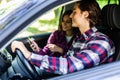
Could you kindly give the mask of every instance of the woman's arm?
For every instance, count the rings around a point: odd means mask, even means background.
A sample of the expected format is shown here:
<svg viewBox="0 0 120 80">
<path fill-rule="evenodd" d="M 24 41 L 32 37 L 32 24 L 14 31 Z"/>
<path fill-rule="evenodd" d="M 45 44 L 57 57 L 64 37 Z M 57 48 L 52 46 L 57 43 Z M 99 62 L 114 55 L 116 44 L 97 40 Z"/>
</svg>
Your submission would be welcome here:
<svg viewBox="0 0 120 80">
<path fill-rule="evenodd" d="M 64 52 L 64 48 L 67 49 L 64 47 L 67 47 L 66 43 L 67 45 L 67 43 L 65 39 L 63 39 L 64 36 L 61 31 L 60 31 L 57 30 L 53 32 L 50 36 L 45 47 L 42 49 L 41 48 L 39 53 L 42 55 L 41 53 L 44 53 L 44 55 L 47 54 L 49 55 L 55 53 L 53 52 L 58 52 L 58 55 L 60 52 L 60 54 Z"/>
</svg>

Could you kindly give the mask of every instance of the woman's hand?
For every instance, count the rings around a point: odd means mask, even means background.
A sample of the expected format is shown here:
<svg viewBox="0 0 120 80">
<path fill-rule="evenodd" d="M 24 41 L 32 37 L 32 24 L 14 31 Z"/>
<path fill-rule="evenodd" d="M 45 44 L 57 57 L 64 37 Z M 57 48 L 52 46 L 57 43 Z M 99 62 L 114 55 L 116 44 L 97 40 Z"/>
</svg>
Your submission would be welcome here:
<svg viewBox="0 0 120 80">
<path fill-rule="evenodd" d="M 30 46 L 32 49 L 34 51 L 38 53 L 40 48 L 38 46 L 36 42 L 34 41 L 33 40 L 30 44 Z"/>
<path fill-rule="evenodd" d="M 19 41 L 13 41 L 11 45 L 12 52 L 15 52 L 16 49 L 19 49 L 28 60 L 30 60 L 31 52 L 29 52 L 23 43 Z"/>
<path fill-rule="evenodd" d="M 60 47 L 54 44 L 48 44 L 47 46 L 50 50 L 52 52 L 56 52 L 63 53 L 63 49 Z"/>
</svg>

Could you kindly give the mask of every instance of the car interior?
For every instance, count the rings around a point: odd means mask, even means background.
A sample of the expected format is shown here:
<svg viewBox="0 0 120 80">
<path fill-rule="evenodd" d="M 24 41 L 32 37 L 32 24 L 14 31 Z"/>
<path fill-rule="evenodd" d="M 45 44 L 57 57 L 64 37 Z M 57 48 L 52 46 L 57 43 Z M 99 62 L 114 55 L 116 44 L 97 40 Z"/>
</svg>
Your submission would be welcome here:
<svg viewBox="0 0 120 80">
<path fill-rule="evenodd" d="M 113 41 L 115 45 L 115 49 L 116 47 L 115 52 L 114 59 L 115 61 L 120 59 L 120 14 L 119 16 L 120 12 L 120 5 L 114 4 L 109 4 L 105 6 L 104 6 L 102 10 L 102 26 L 106 27 L 107 29 L 104 33 L 108 35 Z"/>
<path fill-rule="evenodd" d="M 32 65 L 27 61 L 23 55 L 21 55 L 21 51 L 17 50 L 16 49 L 16 54 L 18 55 L 13 54 L 9 54 L 12 53 L 10 46 L 10 44 L 9 44 L 4 51 L 1 52 L 0 53 L 0 78 L 3 80 L 7 80 L 8 78 L 12 80 L 13 79 L 23 78 L 24 75 L 24 79 L 28 79 L 29 78 L 35 80 L 40 80 L 40 77 L 42 77 L 44 79 L 49 78 L 47 75 L 41 76 L 38 75 L 42 74 L 42 71 L 41 71 L 36 67 Z M 102 25 L 98 27 L 98 31 L 99 30 L 109 36 L 113 41 L 115 45 L 115 48 L 114 61 L 116 61 L 120 60 L 120 0 L 119 1 L 119 3 L 110 4 L 110 0 L 108 0 L 108 3 L 102 8 L 101 17 L 102 21 Z M 51 32 L 49 33 L 40 34 L 36 35 L 30 36 L 29 37 L 34 38 L 35 42 L 39 45 L 39 47 L 43 48 L 46 44 L 49 37 L 51 33 Z M 24 37 L 22 38 L 17 38 L 16 40 L 22 41 L 24 43 L 28 50 L 32 51 L 32 50 L 29 46 L 28 37 Z M 64 6 L 63 6 L 61 14 L 62 16 L 62 13 L 66 10 L 72 9 L 74 4 L 73 2 L 72 4 L 71 4 Z M 49 73 L 47 74 L 52 76 L 50 78 L 52 77 L 60 76 L 57 74 Z M 12 59 L 11 61 L 11 57 L 12 56 L 13 61 Z M 12 55 L 10 56 L 7 55 Z M 3 53 L 4 52 L 4 55 Z M 6 76 L 8 77 L 5 77 Z"/>
</svg>

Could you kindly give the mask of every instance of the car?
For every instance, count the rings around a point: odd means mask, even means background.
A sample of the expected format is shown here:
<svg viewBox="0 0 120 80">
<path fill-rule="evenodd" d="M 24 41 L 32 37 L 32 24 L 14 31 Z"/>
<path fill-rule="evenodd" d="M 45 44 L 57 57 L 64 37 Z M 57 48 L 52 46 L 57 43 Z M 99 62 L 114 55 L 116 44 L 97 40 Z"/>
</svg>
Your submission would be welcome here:
<svg viewBox="0 0 120 80">
<path fill-rule="evenodd" d="M 83 70 L 68 74 L 64 75 L 53 74 L 49 73 L 46 75 L 42 76 L 40 76 L 41 72 L 39 68 L 30 64 L 21 53 L 21 51 L 17 50 L 16 49 L 16 54 L 12 53 L 10 46 L 12 41 L 14 40 L 18 40 L 23 42 L 27 48 L 28 50 L 32 51 L 29 45 L 28 37 L 32 38 L 38 43 L 41 48 L 45 46 L 48 38 L 50 36 L 51 32 L 57 29 L 58 24 L 61 19 L 61 15 L 62 15 L 64 11 L 68 10 L 73 8 L 74 3 L 80 0 L 21 0 L 19 5 L 18 2 L 12 4 L 14 4 L 15 5 L 7 9 L 0 9 L 3 12 L 0 12 L 5 14 L 1 14 L 0 19 L 0 79 L 3 80 L 17 80 L 15 79 L 21 80 L 19 79 L 26 80 L 28 79 L 33 80 L 39 80 L 43 79 L 54 80 L 74 80 L 109 80 L 114 79 L 119 80 L 120 78 L 120 60 L 120 53 L 119 55 L 120 49 L 120 4 L 120 0 L 98 0 L 99 6 L 101 7 L 102 11 L 102 18 L 101 16 L 102 21 L 102 25 L 98 27 L 97 26 L 98 30 L 104 33 L 110 37 L 113 41 L 115 45 L 116 48 L 114 57 L 114 61 L 110 63 L 104 64 L 91 68 Z M 28 33 L 33 30 L 37 30 L 35 26 L 35 29 L 32 24 L 39 24 L 35 22 L 37 21 L 41 24 L 37 25 L 35 25 L 39 30 L 40 33 L 32 32 L 36 34 L 34 34 Z M 47 29 L 46 24 L 49 23 L 47 26 L 49 26 L 47 32 L 45 31 L 46 27 Z M 48 15 L 52 13 L 55 12 L 55 14 L 50 15 Z M 50 77 L 47 77 L 47 75 L 50 75 Z M 40 26 L 42 27 L 38 28 L 39 25 Z M 53 22 L 51 21 L 49 20 L 53 20 Z M 54 23 L 51 25 L 49 24 Z M 46 20 L 46 18 L 47 19 L 47 23 Z"/>
</svg>

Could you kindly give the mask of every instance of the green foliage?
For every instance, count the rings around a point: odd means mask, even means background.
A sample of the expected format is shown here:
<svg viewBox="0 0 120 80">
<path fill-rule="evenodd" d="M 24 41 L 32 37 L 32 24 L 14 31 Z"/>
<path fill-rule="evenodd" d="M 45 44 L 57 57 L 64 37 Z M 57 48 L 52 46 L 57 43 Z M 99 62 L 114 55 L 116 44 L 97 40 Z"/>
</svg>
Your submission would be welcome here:
<svg viewBox="0 0 120 80">
<path fill-rule="evenodd" d="M 107 5 L 109 0 L 97 0 L 97 3 L 98 1 L 100 8 L 101 6 L 101 10 L 105 5 Z M 110 0 L 110 3 L 108 4 L 115 4 L 113 3 L 118 4 L 118 0 Z"/>
<path fill-rule="evenodd" d="M 53 25 L 54 26 L 58 24 L 58 22 L 57 18 L 55 18 L 51 20 L 39 20 L 39 23 L 42 25 L 48 24 L 49 25 Z"/>
<path fill-rule="evenodd" d="M 27 27 L 27 31 L 32 33 L 35 34 L 39 33 L 39 30 L 38 29 L 33 27 L 29 27 L 28 29 Z"/>
</svg>

